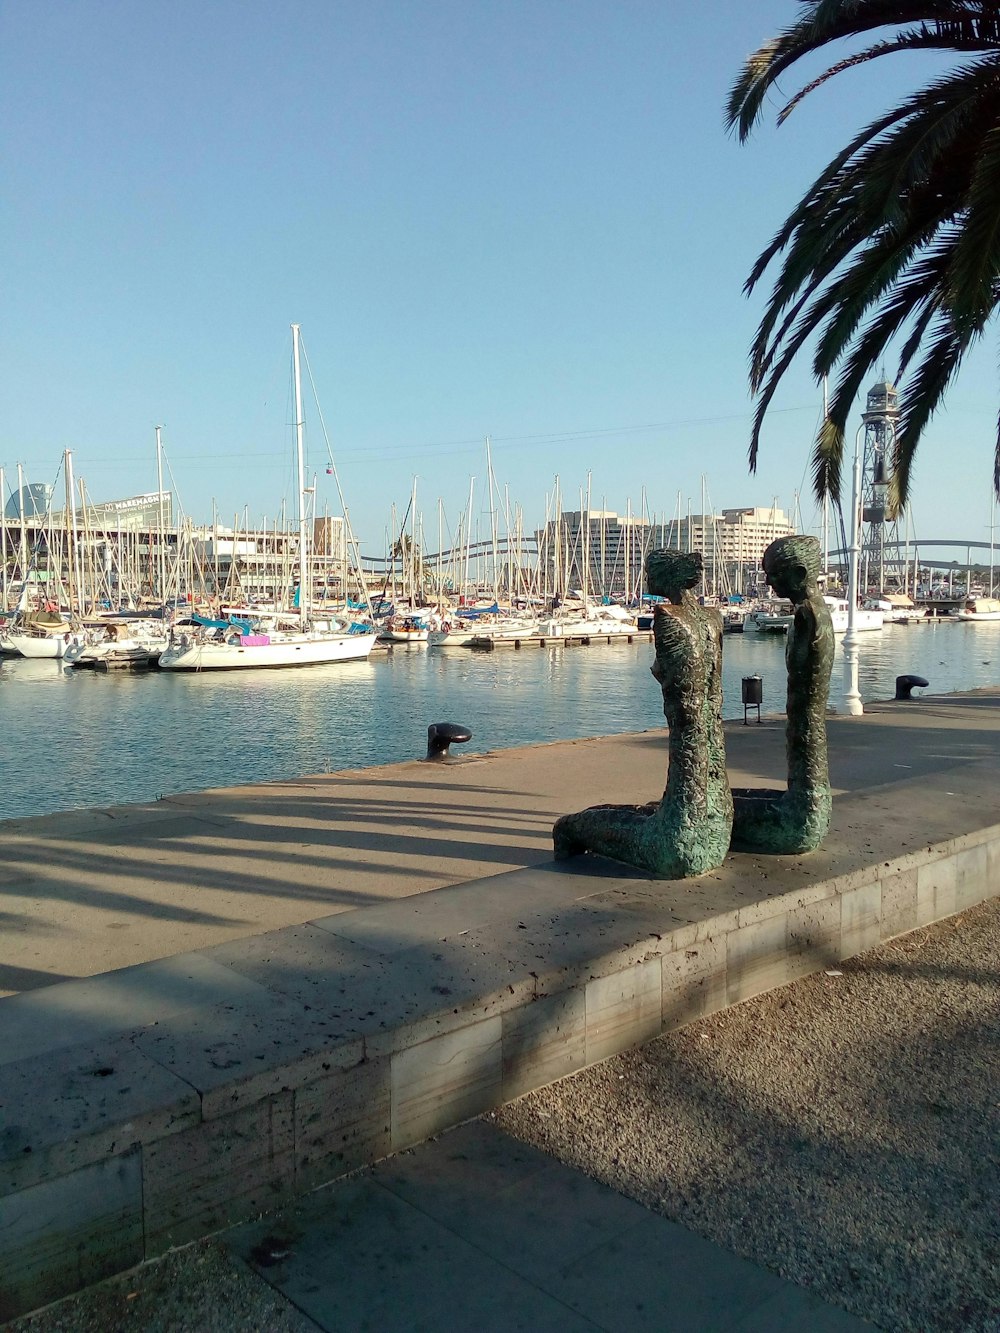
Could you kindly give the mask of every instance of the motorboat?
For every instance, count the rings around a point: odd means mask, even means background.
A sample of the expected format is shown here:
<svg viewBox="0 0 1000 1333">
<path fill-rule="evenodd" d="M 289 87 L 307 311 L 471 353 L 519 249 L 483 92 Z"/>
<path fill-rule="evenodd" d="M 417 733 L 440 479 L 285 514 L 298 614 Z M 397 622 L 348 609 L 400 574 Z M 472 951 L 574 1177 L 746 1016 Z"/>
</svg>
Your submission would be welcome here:
<svg viewBox="0 0 1000 1333">
<path fill-rule="evenodd" d="M 444 618 L 439 629 L 429 631 L 428 642 L 431 647 L 480 647 L 487 643 L 518 642 L 527 638 L 539 636 L 539 624 L 536 618 L 495 615 L 485 615 L 474 618 L 454 615 Z"/>
<path fill-rule="evenodd" d="M 168 632 L 162 620 L 110 620 L 99 631 L 89 631 L 85 640 L 68 648 L 63 659 L 65 665 L 74 668 L 106 671 L 113 670 L 144 669 L 158 665 L 158 658 L 168 646 Z"/>
<path fill-rule="evenodd" d="M 923 607 L 918 607 L 908 595 L 896 593 L 888 593 L 882 598 L 878 599 L 875 605 L 884 611 L 885 624 L 906 624 L 927 619 L 927 609 Z"/>
<path fill-rule="evenodd" d="M 757 606 L 747 612 L 743 622 L 744 633 L 786 633 L 794 620 L 794 610 L 789 602 L 781 602 Z"/>
<path fill-rule="evenodd" d="M 623 607 L 610 603 L 606 605 L 565 605 L 552 615 L 539 620 L 536 632 L 542 638 L 628 637 L 640 631 L 637 616 Z"/>
<path fill-rule="evenodd" d="M 378 633 L 378 640 L 393 644 L 409 643 L 424 644 L 428 643 L 431 630 L 430 622 L 420 617 L 412 615 L 390 616 Z"/>
<path fill-rule="evenodd" d="M 975 622 L 983 622 L 1000 621 L 1000 599 L 989 597 L 973 597 L 966 600 L 965 605 L 953 613 L 959 620 Z"/>
<path fill-rule="evenodd" d="M 869 603 L 855 609 L 854 626 L 855 632 L 877 631 L 883 629 L 885 622 L 885 611 L 879 607 Z M 829 610 L 835 635 L 846 633 L 849 627 L 850 605 L 849 600 L 827 596 L 823 598 Z"/>
</svg>

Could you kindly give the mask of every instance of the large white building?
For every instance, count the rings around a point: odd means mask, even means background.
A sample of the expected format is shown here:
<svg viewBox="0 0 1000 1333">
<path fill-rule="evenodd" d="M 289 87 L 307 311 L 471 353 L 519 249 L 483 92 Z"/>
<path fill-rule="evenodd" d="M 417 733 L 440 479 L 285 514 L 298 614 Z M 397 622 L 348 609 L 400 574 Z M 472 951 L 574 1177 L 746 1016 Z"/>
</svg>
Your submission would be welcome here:
<svg viewBox="0 0 1000 1333">
<path fill-rule="evenodd" d="M 703 554 L 705 577 L 703 591 L 715 594 L 743 593 L 758 585 L 762 553 L 774 539 L 795 531 L 782 509 L 749 507 L 722 510 L 715 514 L 690 516 L 655 525 L 645 518 L 620 515 L 612 511 L 567 511 L 536 532 L 540 568 L 550 589 L 561 595 L 573 590 L 585 590 L 592 596 L 635 597 L 643 588 L 643 562 L 649 549 L 670 548 Z"/>
</svg>

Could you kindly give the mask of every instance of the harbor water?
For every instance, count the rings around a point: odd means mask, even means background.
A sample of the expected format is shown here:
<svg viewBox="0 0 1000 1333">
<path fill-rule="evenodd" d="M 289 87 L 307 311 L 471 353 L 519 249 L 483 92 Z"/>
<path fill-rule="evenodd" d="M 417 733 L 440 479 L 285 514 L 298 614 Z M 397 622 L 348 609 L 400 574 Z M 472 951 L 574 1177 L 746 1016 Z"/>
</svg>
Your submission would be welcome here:
<svg viewBox="0 0 1000 1333">
<path fill-rule="evenodd" d="M 427 725 L 444 720 L 468 724 L 474 736 L 465 753 L 664 726 L 661 694 L 648 671 L 654 652 L 646 634 L 631 643 L 505 648 L 488 653 L 406 647 L 377 652 L 366 662 L 303 669 L 201 674 L 84 672 L 50 661 L 0 658 L 4 775 L 0 796 L 0 819 L 153 799 L 178 792 L 245 784 L 420 758 L 425 753 Z M 924 675 L 933 694 L 1000 684 L 1000 624 L 939 620 L 860 635 L 860 686 L 863 700 L 892 698 L 897 674 Z M 742 718 L 741 681 L 747 674 L 762 676 L 764 713 L 784 710 L 784 635 L 728 635 L 724 642 L 725 717 Z M 845 688 L 842 643 L 838 640 L 829 705 L 842 712 Z"/>
</svg>

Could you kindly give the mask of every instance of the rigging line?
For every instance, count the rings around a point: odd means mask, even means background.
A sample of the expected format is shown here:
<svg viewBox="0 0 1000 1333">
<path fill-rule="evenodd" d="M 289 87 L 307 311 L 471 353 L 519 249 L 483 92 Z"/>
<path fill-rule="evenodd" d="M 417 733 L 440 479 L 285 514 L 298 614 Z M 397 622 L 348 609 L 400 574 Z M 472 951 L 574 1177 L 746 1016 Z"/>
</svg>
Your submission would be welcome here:
<svg viewBox="0 0 1000 1333">
<path fill-rule="evenodd" d="M 346 518 L 346 505 L 332 450 L 331 442 L 318 396 L 307 352 L 300 333 L 300 348 L 305 365 L 325 444 L 330 469 L 332 470 L 342 509 Z"/>
<path fill-rule="evenodd" d="M 334 458 L 330 441 L 304 341 L 300 333 L 300 347 L 321 428 L 326 446 L 330 469 L 334 478 L 342 512 L 348 550 L 353 552 L 356 567 L 365 601 L 371 613 L 371 600 L 368 588 L 360 568 L 360 546 L 354 533 L 348 509 Z"/>
<path fill-rule="evenodd" d="M 168 477 L 171 484 L 172 495 L 177 499 L 176 507 L 179 518 L 183 519 L 186 517 L 182 501 L 180 499 L 179 488 L 174 477 L 169 459 L 163 450 L 163 457 L 166 464 Z"/>
<path fill-rule="evenodd" d="M 675 430 L 694 425 L 713 424 L 736 420 L 749 420 L 749 413 L 740 413 L 719 416 L 681 419 L 673 422 L 655 423 L 605 428 L 595 428 L 538 434 L 503 436 L 490 436 L 491 442 L 507 448 L 528 446 L 547 442 L 552 444 L 644 432 Z M 402 459 L 415 456 L 426 456 L 427 449 L 435 451 L 434 457 L 445 457 L 475 451 L 481 446 L 481 439 L 469 439 L 415 443 L 364 449 L 364 456 L 368 458 L 391 458 Z M 797 413 L 812 410 L 811 405 L 777 410 L 774 415 Z M 348 449 L 343 456 L 352 458 L 362 455 Z"/>
<path fill-rule="evenodd" d="M 492 444 L 508 444 L 567 441 L 628 433 L 676 429 L 694 425 L 705 425 L 750 419 L 751 413 L 742 412 L 712 416 L 683 418 L 664 422 L 571 430 L 509 436 L 491 435 Z M 482 445 L 482 435 L 452 440 L 417 442 L 362 451 L 366 457 L 387 457 L 397 451 L 452 450 L 480 449 Z M 272 450 L 250 453 L 240 450 L 235 452 L 184 454 L 175 455 L 179 461 L 280 457 L 285 451 Z M 772 410 L 768 416 L 793 414 L 815 410 L 811 404 Z M 110 464 L 134 461 L 129 455 L 90 459 L 88 465 L 95 463 Z M 322 418 L 311 370 L 306 359 L 308 373 L 321 422 Z M 328 435 L 326 439 L 328 452 L 330 448 Z"/>
</svg>

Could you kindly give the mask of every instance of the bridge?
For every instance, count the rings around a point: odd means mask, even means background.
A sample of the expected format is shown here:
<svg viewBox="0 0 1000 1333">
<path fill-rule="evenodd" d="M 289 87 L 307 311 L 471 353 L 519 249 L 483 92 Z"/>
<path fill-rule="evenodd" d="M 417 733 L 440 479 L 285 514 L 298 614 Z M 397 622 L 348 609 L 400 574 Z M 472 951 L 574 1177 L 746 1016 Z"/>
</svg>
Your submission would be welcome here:
<svg viewBox="0 0 1000 1333">
<path fill-rule="evenodd" d="M 908 551 L 922 563 L 937 569 L 967 569 L 972 562 L 970 553 L 974 550 L 982 550 L 1000 554 L 1000 543 L 994 542 L 975 541 L 967 539 L 932 539 L 922 540 L 912 539 L 908 542 L 896 541 L 887 541 L 883 548 L 886 552 L 893 551 L 898 558 L 900 551 Z M 920 560 L 920 552 L 929 547 L 952 549 L 965 549 L 968 557 L 963 561 Z M 849 550 L 842 548 L 829 551 L 830 557 L 841 557 L 845 559 L 849 556 Z"/>
</svg>

